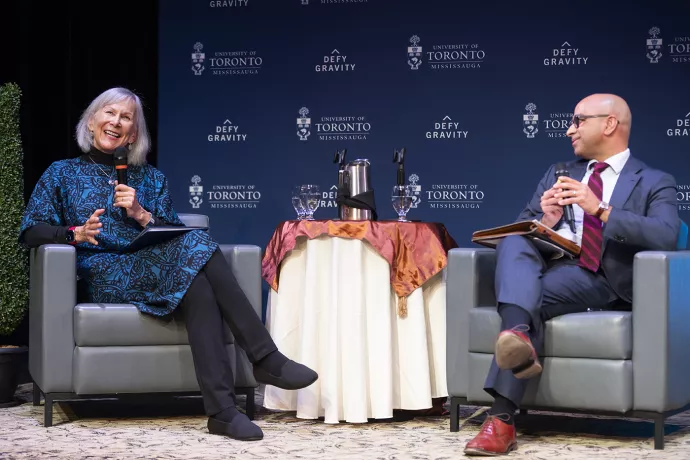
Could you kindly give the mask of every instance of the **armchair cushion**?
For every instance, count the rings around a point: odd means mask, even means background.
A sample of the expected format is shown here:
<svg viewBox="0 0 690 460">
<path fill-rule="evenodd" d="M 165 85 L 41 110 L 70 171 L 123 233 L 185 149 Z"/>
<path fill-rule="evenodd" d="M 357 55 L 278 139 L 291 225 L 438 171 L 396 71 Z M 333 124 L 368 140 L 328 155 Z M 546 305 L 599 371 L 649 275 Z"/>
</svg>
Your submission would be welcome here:
<svg viewBox="0 0 690 460">
<path fill-rule="evenodd" d="M 199 388 L 190 347 L 182 345 L 90 347 L 78 347 L 74 349 L 75 363 L 73 371 L 74 387 L 73 391 L 78 394 L 93 394 L 146 393 L 199 391 Z M 236 350 L 232 344 L 226 347 L 236 384 L 243 387 L 247 381 L 244 369 L 238 371 Z"/>
<path fill-rule="evenodd" d="M 526 392 L 520 406 L 526 408 L 544 408 L 607 411 L 623 413 L 633 408 L 633 364 L 631 360 L 622 360 L 546 357 L 542 359 L 543 371 L 539 376 L 528 381 Z M 479 403 L 491 404 L 493 399 L 484 389 L 484 383 L 492 361 L 492 355 L 484 353 L 468 353 L 468 399 L 472 404 Z"/>
<path fill-rule="evenodd" d="M 632 359 L 632 313 L 625 311 L 593 311 L 563 315 L 545 322 L 545 341 L 542 355 L 546 357 L 612 359 Z M 470 310 L 469 347 L 470 352 L 493 354 L 496 339 L 500 331 L 501 320 L 495 307 L 480 307 Z"/>
<path fill-rule="evenodd" d="M 163 345 L 188 345 L 187 331 L 180 311 L 167 318 L 159 318 L 141 313 L 135 306 L 128 304 L 107 304 L 83 303 L 74 307 L 74 334 L 76 346 L 130 346 Z M 225 344 L 233 344 L 233 339 L 229 329 L 225 325 Z"/>
</svg>

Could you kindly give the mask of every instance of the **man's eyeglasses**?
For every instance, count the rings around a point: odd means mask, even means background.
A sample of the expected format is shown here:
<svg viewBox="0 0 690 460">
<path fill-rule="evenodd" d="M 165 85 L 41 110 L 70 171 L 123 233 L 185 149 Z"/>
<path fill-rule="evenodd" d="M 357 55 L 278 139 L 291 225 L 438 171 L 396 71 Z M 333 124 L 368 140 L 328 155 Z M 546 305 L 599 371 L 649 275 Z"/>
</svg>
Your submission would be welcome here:
<svg viewBox="0 0 690 460">
<path fill-rule="evenodd" d="M 597 115 L 574 115 L 572 119 L 571 123 L 574 124 L 576 128 L 579 128 L 580 123 L 585 120 L 587 119 L 594 118 L 600 118 L 612 116 L 609 114 L 599 114 Z M 620 123 L 618 119 L 616 123 Z"/>
</svg>

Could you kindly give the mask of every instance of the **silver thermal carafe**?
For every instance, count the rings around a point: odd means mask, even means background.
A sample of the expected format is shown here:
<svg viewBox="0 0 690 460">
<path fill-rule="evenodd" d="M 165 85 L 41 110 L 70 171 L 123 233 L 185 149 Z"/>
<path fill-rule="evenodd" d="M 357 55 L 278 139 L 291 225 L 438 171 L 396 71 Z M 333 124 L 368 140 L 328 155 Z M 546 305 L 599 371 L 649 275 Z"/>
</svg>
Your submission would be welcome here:
<svg viewBox="0 0 690 460">
<path fill-rule="evenodd" d="M 338 199 L 340 220 L 377 220 L 376 215 L 373 190 L 370 178 L 370 162 L 366 159 L 359 159 L 343 164 L 339 171 L 338 184 Z"/>
</svg>

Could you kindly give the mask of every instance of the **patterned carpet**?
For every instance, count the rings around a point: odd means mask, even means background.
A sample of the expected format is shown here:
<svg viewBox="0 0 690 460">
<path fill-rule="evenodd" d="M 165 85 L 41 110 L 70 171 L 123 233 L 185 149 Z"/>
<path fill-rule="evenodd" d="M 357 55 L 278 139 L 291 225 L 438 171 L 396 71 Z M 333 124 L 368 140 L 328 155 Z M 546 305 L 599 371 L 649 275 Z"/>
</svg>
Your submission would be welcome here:
<svg viewBox="0 0 690 460">
<path fill-rule="evenodd" d="M 265 432 L 264 441 L 242 442 L 208 434 L 200 398 L 189 398 L 165 404 L 153 403 L 144 406 L 109 400 L 55 404 L 54 427 L 42 428 L 43 406 L 35 407 L 30 403 L 30 385 L 22 385 L 17 395 L 25 404 L 0 410 L 0 459 L 236 459 L 403 459 L 459 459 L 465 443 L 477 433 L 482 418 L 481 409 L 464 406 L 462 416 L 466 422 L 459 433 L 449 433 L 449 417 L 430 417 L 355 425 L 349 424 L 327 425 L 322 422 L 295 419 L 294 413 L 280 413 L 258 408 L 257 422 Z M 654 451 L 652 447 L 653 426 L 651 422 L 610 418 L 536 413 L 518 418 L 519 450 L 506 458 L 543 459 L 690 459 L 690 412 L 672 417 L 666 422 L 666 450 Z"/>
</svg>

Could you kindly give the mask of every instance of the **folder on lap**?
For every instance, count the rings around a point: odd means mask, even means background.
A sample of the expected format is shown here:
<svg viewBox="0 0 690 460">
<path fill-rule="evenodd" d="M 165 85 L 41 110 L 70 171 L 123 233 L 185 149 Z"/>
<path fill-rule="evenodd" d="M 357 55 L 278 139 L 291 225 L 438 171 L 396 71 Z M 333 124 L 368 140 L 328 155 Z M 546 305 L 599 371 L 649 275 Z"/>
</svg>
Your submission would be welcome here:
<svg viewBox="0 0 690 460">
<path fill-rule="evenodd" d="M 574 258 L 580 255 L 580 247 L 575 243 L 562 236 L 552 229 L 546 226 L 537 220 L 530 220 L 528 221 L 523 221 L 497 227 L 474 232 L 472 236 L 472 242 L 491 248 L 495 248 L 502 238 L 512 235 L 519 235 L 530 239 L 541 252 L 548 255 L 559 256 L 563 255 Z"/>
<path fill-rule="evenodd" d="M 126 249 L 126 251 L 136 251 L 147 246 L 159 244 L 190 231 L 197 230 L 207 230 L 207 227 L 196 227 L 174 226 L 159 226 L 157 227 L 150 227 L 143 230 L 130 244 Z"/>
</svg>

